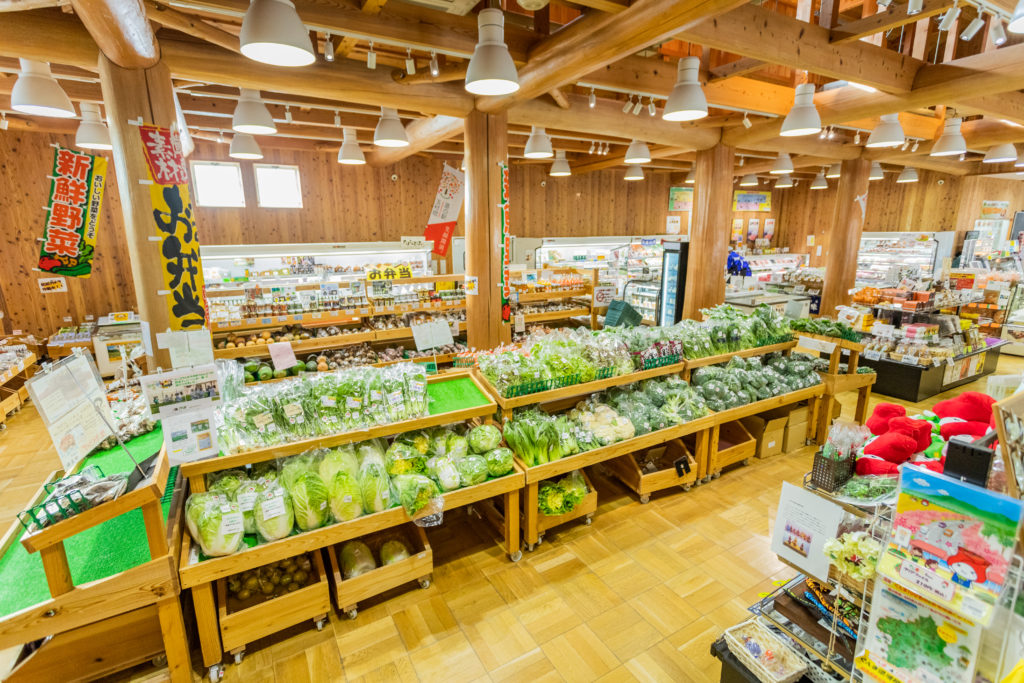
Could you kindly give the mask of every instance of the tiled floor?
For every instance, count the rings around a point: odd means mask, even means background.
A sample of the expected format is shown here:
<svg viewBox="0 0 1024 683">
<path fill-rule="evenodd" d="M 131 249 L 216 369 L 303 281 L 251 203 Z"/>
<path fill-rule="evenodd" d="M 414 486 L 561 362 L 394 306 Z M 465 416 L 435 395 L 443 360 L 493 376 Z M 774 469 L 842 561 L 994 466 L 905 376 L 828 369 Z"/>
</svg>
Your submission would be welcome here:
<svg viewBox="0 0 1024 683">
<path fill-rule="evenodd" d="M 724 629 L 745 618 L 746 608 L 777 581 L 793 575 L 769 550 L 770 531 L 782 481 L 800 482 L 811 464 L 810 448 L 724 472 L 721 478 L 686 492 L 668 490 L 642 505 L 613 478 L 594 472 L 600 505 L 591 527 L 576 522 L 549 532 L 538 549 L 515 564 L 508 561 L 481 522 L 461 509 L 447 515 L 443 526 L 427 531 L 435 556 L 434 583 L 426 590 L 413 585 L 361 605 L 356 620 L 332 613 L 330 626 L 319 632 L 306 623 L 249 646 L 244 662 L 227 666 L 227 681 L 445 681 L 718 681 L 720 667 L 708 648 Z M 0 439 L 0 519 L 9 521 L 57 461 L 37 415 L 27 407 Z M 165 678 L 163 672 L 144 666 L 118 679 L 155 680 Z M 1024 372 L 1024 359 L 1005 358 L 999 372 Z M 843 401 L 846 413 L 852 412 L 852 394 Z M 196 657 L 196 680 L 204 673 Z M 985 389 L 983 381 L 964 388 Z"/>
</svg>

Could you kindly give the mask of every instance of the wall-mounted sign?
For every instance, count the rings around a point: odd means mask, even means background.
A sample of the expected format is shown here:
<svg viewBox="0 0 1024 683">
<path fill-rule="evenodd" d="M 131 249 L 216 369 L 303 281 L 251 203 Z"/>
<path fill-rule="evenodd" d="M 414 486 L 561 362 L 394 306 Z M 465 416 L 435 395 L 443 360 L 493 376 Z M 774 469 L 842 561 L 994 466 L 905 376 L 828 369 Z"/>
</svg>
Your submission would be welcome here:
<svg viewBox="0 0 1024 683">
<path fill-rule="evenodd" d="M 372 268 L 366 272 L 366 279 L 372 281 L 403 279 L 408 279 L 412 277 L 412 271 L 410 266 L 406 265 L 401 265 L 394 267 L 376 268 Z"/>
<path fill-rule="evenodd" d="M 775 230 L 776 220 L 775 218 L 766 218 L 764 222 L 764 228 L 762 236 L 767 240 L 771 240 L 773 238 Z"/>
<path fill-rule="evenodd" d="M 59 275 L 86 278 L 90 277 L 96 242 L 96 232 L 105 182 L 107 159 L 62 147 L 58 145 L 55 152 L 44 234 L 38 264 L 39 270 Z"/>
<path fill-rule="evenodd" d="M 44 277 L 37 280 L 40 292 L 44 294 L 67 292 L 67 285 L 65 277 Z"/>
<path fill-rule="evenodd" d="M 671 187 L 669 193 L 669 211 L 692 211 L 693 201 L 693 188 L 687 187 Z"/>
<path fill-rule="evenodd" d="M 733 211 L 752 211 L 765 212 L 771 210 L 771 191 L 754 191 L 734 190 Z"/>
<path fill-rule="evenodd" d="M 1008 201 L 992 200 L 982 200 L 981 209 L 979 219 L 986 220 L 1005 220 L 1010 218 L 1010 210 Z"/>
</svg>

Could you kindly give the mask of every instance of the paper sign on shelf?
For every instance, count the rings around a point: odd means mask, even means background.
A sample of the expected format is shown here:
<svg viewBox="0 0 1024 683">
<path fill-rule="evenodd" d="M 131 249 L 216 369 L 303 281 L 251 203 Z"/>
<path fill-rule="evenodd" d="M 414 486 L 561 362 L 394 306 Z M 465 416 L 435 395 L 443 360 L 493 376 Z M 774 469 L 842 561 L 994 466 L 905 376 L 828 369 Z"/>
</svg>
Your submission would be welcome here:
<svg viewBox="0 0 1024 683">
<path fill-rule="evenodd" d="M 437 348 L 454 343 L 451 329 L 445 321 L 441 320 L 436 320 L 430 322 L 410 325 L 413 335 L 415 344 L 418 351 L 424 351 Z"/>
<path fill-rule="evenodd" d="M 220 452 L 216 426 L 209 409 L 192 409 L 162 418 L 161 423 L 166 451 L 171 465 L 203 459 L 215 456 Z"/>
<path fill-rule="evenodd" d="M 469 276 L 465 276 L 464 285 L 465 292 L 467 296 L 474 296 L 478 295 L 479 278 L 476 276 Z"/>
<path fill-rule="evenodd" d="M 427 245 L 427 241 L 424 237 L 416 236 L 401 236 L 400 241 L 402 247 L 408 249 L 424 249 Z"/>
<path fill-rule="evenodd" d="M 298 364 L 295 354 L 290 342 L 275 342 L 267 345 L 275 371 L 276 370 L 287 370 Z"/>
<path fill-rule="evenodd" d="M 172 331 L 156 334 L 157 348 L 167 349 L 171 359 L 172 367 L 176 369 L 211 364 L 214 360 L 209 330 L 179 331 Z"/>
<path fill-rule="evenodd" d="M 809 349 L 827 353 L 831 353 L 835 350 L 836 344 L 833 342 L 828 342 L 800 335 L 798 342 L 798 346 Z"/>
<path fill-rule="evenodd" d="M 784 481 L 771 540 L 771 550 L 781 558 L 810 575 L 822 581 L 828 581 L 829 561 L 823 550 L 824 543 L 836 537 L 844 513 L 841 507 L 815 494 Z"/>
<path fill-rule="evenodd" d="M 608 306 L 615 297 L 617 292 L 617 287 L 613 286 L 600 286 L 595 288 L 594 287 L 593 300 L 593 304 L 595 307 L 604 306 Z"/>
<path fill-rule="evenodd" d="M 515 315 L 513 320 L 514 324 L 514 331 L 517 333 L 521 333 L 525 332 L 525 315 L 521 313 Z"/>
<path fill-rule="evenodd" d="M 196 410 L 211 411 L 220 401 L 220 393 L 215 365 L 210 364 L 162 373 L 147 375 L 140 378 L 141 386 L 152 415 L 164 419 L 169 416 Z"/>
</svg>

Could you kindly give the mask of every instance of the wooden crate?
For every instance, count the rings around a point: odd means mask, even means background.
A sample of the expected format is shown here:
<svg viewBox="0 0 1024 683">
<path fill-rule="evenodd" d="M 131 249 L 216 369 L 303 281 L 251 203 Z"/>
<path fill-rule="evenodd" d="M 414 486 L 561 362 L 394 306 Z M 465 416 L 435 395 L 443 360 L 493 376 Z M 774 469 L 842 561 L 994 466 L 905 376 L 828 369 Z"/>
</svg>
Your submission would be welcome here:
<svg viewBox="0 0 1024 683">
<path fill-rule="evenodd" d="M 545 531 L 582 517 L 586 517 L 586 523 L 590 525 L 592 516 L 597 508 L 597 492 L 585 471 L 581 469 L 580 471 L 586 483 L 588 490 L 587 494 L 574 510 L 563 515 L 551 516 L 542 513 L 538 514 L 538 532 L 542 538 Z"/>
<path fill-rule="evenodd" d="M 320 551 L 311 551 L 312 569 L 316 579 L 308 585 L 295 591 L 236 610 L 228 610 L 227 579 L 217 580 L 218 608 L 218 621 L 224 650 L 235 654 L 237 661 L 241 659 L 241 654 L 247 644 L 306 620 L 316 620 L 318 629 L 323 627 L 330 609 L 330 596 L 328 578 Z"/>
<path fill-rule="evenodd" d="M 698 475 L 698 465 L 691 452 L 681 439 L 675 439 L 662 446 L 651 448 L 646 451 L 669 463 L 673 462 L 685 456 L 690 466 L 690 471 L 680 477 L 673 466 L 651 472 L 643 471 L 638 462 L 639 454 L 628 454 L 607 462 L 606 466 L 622 482 L 640 496 L 640 502 L 645 504 L 649 502 L 651 493 L 677 486 L 687 490 L 696 482 Z"/>
<path fill-rule="evenodd" d="M 349 618 L 357 617 L 357 603 L 410 582 L 418 581 L 423 588 L 429 587 L 433 564 L 432 549 L 422 528 L 412 523 L 359 539 L 366 543 L 374 554 L 374 559 L 379 563 L 380 559 L 379 550 L 382 543 L 389 538 L 397 537 L 404 541 L 411 552 L 410 558 L 388 565 L 379 566 L 374 570 L 350 579 L 344 579 L 340 567 L 340 556 L 341 544 L 327 548 L 332 573 L 336 604 Z"/>
<path fill-rule="evenodd" d="M 719 426 L 717 438 L 713 439 L 714 443 L 711 456 L 714 463 L 713 471 L 717 472 L 729 465 L 746 460 L 754 456 L 756 449 L 756 441 L 738 419 L 723 423 Z"/>
</svg>

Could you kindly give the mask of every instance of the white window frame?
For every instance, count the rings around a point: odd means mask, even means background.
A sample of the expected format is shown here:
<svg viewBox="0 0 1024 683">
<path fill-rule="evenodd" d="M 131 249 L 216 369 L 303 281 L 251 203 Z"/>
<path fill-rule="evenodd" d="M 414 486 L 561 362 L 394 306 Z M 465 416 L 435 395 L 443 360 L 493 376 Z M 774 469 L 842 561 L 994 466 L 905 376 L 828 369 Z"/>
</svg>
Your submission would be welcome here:
<svg viewBox="0 0 1024 683">
<path fill-rule="evenodd" d="M 193 182 L 193 188 L 195 192 L 195 202 L 197 206 L 205 208 L 245 208 L 246 204 L 244 185 L 240 164 L 236 162 L 227 162 L 211 160 L 191 160 L 190 164 Z M 232 167 L 236 170 L 238 178 L 240 194 L 241 204 L 235 203 L 224 204 L 222 203 L 204 203 L 201 199 L 203 195 L 199 185 L 199 178 L 195 168 L 199 166 Z"/>
<path fill-rule="evenodd" d="M 298 209 L 304 208 L 303 204 L 300 169 L 298 165 L 276 164 L 265 164 L 253 163 L 254 178 L 257 194 L 257 203 L 260 208 Z M 271 169 L 289 169 L 294 171 L 297 195 L 297 204 L 270 204 L 266 203 L 261 190 L 259 171 L 264 168 Z"/>
</svg>

